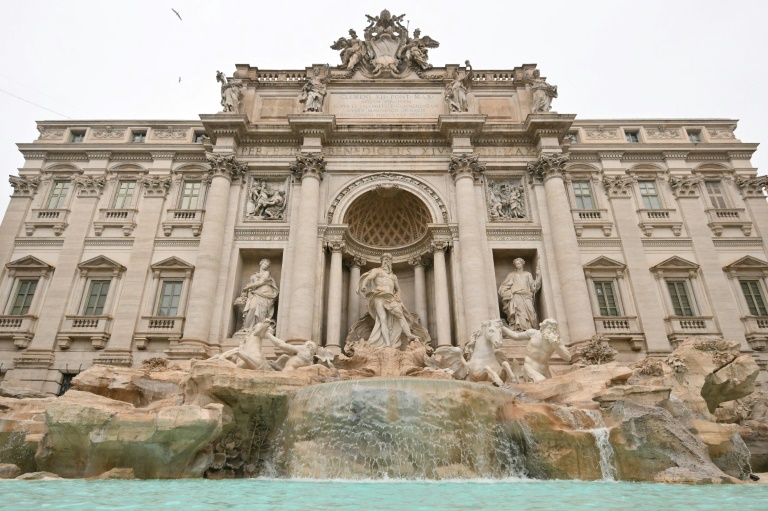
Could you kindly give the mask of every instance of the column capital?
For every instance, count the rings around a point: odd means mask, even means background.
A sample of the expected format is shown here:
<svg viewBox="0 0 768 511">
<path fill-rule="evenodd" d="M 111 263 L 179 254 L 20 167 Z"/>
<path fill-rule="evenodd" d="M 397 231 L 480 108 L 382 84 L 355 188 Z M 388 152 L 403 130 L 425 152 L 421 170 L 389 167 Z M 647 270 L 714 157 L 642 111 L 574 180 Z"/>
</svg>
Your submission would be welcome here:
<svg viewBox="0 0 768 511">
<path fill-rule="evenodd" d="M 485 165 L 479 164 L 479 155 L 462 153 L 458 155 L 452 155 L 449 165 L 449 171 L 456 181 L 463 177 L 467 177 L 474 178 L 476 174 L 482 174 L 485 170 Z"/>
<path fill-rule="evenodd" d="M 443 251 L 449 250 L 452 242 L 445 240 L 432 240 L 430 247 L 430 252 Z"/>
<path fill-rule="evenodd" d="M 632 187 L 637 180 L 634 176 L 621 176 L 613 177 L 603 176 L 603 185 L 608 194 L 609 198 L 627 198 L 631 197 L 631 192 Z"/>
<path fill-rule="evenodd" d="M 532 180 L 543 182 L 553 177 L 563 178 L 564 168 L 569 159 L 569 155 L 562 153 L 545 154 L 540 155 L 536 162 L 528 163 L 527 170 Z"/>
<path fill-rule="evenodd" d="M 74 187 L 78 189 L 78 197 L 99 197 L 106 183 L 106 178 L 98 176 L 96 177 L 80 175 L 74 175 L 71 179 Z"/>
<path fill-rule="evenodd" d="M 170 187 L 171 181 L 171 177 L 159 176 L 145 176 L 139 179 L 140 185 L 144 187 L 144 197 L 159 197 L 161 198 L 166 196 Z"/>
<path fill-rule="evenodd" d="M 206 152 L 206 157 L 210 167 L 209 174 L 211 178 L 219 176 L 223 177 L 229 180 L 230 182 L 237 179 L 243 175 L 247 169 L 247 165 L 238 161 L 234 153 L 226 154 Z"/>
<path fill-rule="evenodd" d="M 297 162 L 290 164 L 290 170 L 294 175 L 302 180 L 307 177 L 311 176 L 321 180 L 324 173 L 325 172 L 326 162 L 323 155 L 308 154 L 296 155 L 296 161 Z"/>
<path fill-rule="evenodd" d="M 413 266 L 416 267 L 424 267 L 428 266 L 429 262 L 428 260 L 421 257 L 421 256 L 417 256 L 409 259 L 408 263 Z"/>
<path fill-rule="evenodd" d="M 363 258 L 359 256 L 353 256 L 352 258 L 345 261 L 345 265 L 350 268 L 356 267 L 360 268 L 366 265 L 367 261 Z"/>
<path fill-rule="evenodd" d="M 744 177 L 736 176 L 736 182 L 744 198 L 760 198 L 764 199 L 763 189 L 768 188 L 768 176 Z"/>
<path fill-rule="evenodd" d="M 40 178 L 36 176 L 25 177 L 21 176 L 10 176 L 9 181 L 14 190 L 13 193 L 13 197 L 26 197 L 30 198 L 34 196 L 40 183 Z"/>
<path fill-rule="evenodd" d="M 703 179 L 698 176 L 686 176 L 682 177 L 674 176 L 669 176 L 669 183 L 676 198 L 683 198 L 690 197 L 695 198 L 699 197 L 700 190 L 699 185 L 703 183 Z"/>
<path fill-rule="evenodd" d="M 340 240 L 332 240 L 334 241 L 330 241 L 326 242 L 326 247 L 333 253 L 341 253 L 345 246 L 345 242 Z"/>
</svg>

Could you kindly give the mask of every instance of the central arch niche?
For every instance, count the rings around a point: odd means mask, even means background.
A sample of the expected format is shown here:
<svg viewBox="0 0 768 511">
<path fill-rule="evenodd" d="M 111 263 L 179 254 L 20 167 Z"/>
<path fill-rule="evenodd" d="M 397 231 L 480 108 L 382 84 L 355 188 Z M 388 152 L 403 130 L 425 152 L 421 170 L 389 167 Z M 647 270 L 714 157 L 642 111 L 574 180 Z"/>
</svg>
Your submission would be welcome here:
<svg viewBox="0 0 768 511">
<path fill-rule="evenodd" d="M 347 235 L 353 240 L 364 247 L 387 250 L 408 247 L 424 239 L 428 232 L 428 224 L 433 218 L 424 203 L 412 193 L 395 187 L 382 187 L 364 193 L 353 202 L 345 214 L 344 223 L 348 225 Z"/>
</svg>

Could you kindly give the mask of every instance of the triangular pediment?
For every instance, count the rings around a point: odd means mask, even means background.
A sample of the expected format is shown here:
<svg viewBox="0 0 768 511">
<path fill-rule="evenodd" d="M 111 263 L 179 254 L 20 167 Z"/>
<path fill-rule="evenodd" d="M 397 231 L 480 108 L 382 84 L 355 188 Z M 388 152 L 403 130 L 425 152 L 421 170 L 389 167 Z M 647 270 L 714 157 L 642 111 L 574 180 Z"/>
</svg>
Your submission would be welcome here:
<svg viewBox="0 0 768 511">
<path fill-rule="evenodd" d="M 584 265 L 584 269 L 601 269 L 622 270 L 626 268 L 626 265 L 620 262 L 604 256 L 601 256 Z"/>
<path fill-rule="evenodd" d="M 7 269 L 21 270 L 19 269 L 29 270 L 52 271 L 56 268 L 35 257 L 30 255 L 31 256 L 26 256 L 6 264 Z"/>
<path fill-rule="evenodd" d="M 699 266 L 697 264 L 677 256 L 673 256 L 652 267 L 650 271 L 667 270 L 698 270 Z"/>
<path fill-rule="evenodd" d="M 723 268 L 726 271 L 749 270 L 768 270 L 768 262 L 759 259 L 752 256 L 747 255 L 728 265 Z"/>
<path fill-rule="evenodd" d="M 98 256 L 81 263 L 77 266 L 81 271 L 86 270 L 110 270 L 116 272 L 121 272 L 127 270 L 124 266 L 105 256 Z"/>
<path fill-rule="evenodd" d="M 152 270 L 158 271 L 159 270 L 183 270 L 185 271 L 194 270 L 194 266 L 179 258 L 173 256 L 153 264 L 150 266 Z"/>
</svg>

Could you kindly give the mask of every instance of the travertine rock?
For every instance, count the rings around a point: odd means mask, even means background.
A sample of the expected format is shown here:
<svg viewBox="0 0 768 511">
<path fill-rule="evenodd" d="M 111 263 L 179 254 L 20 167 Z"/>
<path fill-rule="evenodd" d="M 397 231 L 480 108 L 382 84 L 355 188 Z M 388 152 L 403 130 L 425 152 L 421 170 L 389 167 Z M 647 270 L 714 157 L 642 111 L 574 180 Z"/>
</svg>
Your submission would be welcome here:
<svg viewBox="0 0 768 511">
<path fill-rule="evenodd" d="M 35 472 L 27 473 L 17 477 L 16 480 L 42 480 L 57 479 L 61 479 L 63 478 L 54 473 L 43 471 Z"/>
<path fill-rule="evenodd" d="M 126 480 L 131 480 L 136 479 L 133 468 L 114 468 L 97 476 L 92 479 L 105 480 L 113 479 Z"/>
<path fill-rule="evenodd" d="M 592 402 L 593 396 L 610 386 L 625 383 L 632 375 L 632 370 L 613 361 L 612 363 L 584 367 L 534 384 L 525 384 L 515 385 L 516 389 L 522 390 L 525 395 L 530 398 L 548 402 L 563 403 Z"/>
<path fill-rule="evenodd" d="M 50 396 L 44 393 L 27 387 L 18 382 L 5 380 L 0 383 L 0 397 L 5 397 L 18 399 L 35 398 L 46 398 Z"/>
<path fill-rule="evenodd" d="M 34 458 L 39 440 L 46 431 L 44 410 L 47 405 L 57 400 L 51 396 L 43 399 L 30 398 L 26 399 L 16 399 L 0 397 L 0 463 L 11 463 L 16 465 L 24 472 L 31 472 L 37 470 Z"/>
<path fill-rule="evenodd" d="M 13 479 L 21 475 L 22 471 L 18 466 L 14 464 L 0 463 L 0 479 Z"/>
<path fill-rule="evenodd" d="M 138 478 L 170 478 L 199 477 L 208 466 L 198 458 L 211 458 L 205 449 L 222 432 L 224 415 L 222 404 L 170 406 L 156 411 L 141 410 L 127 403 L 76 390 L 71 390 L 46 408 L 48 431 L 38 449 L 36 459 L 39 468 L 67 477 L 91 477 L 115 468 L 132 468 Z"/>
<path fill-rule="evenodd" d="M 147 371 L 97 364 L 77 375 L 72 381 L 74 389 L 129 403 L 138 407 L 146 406 L 152 402 L 182 395 L 181 382 L 186 376 L 186 372 L 174 370 L 164 371 Z"/>
<path fill-rule="evenodd" d="M 646 405 L 655 406 L 659 406 L 669 398 L 671 389 L 668 387 L 658 387 L 647 385 L 621 385 L 608 388 L 597 393 L 593 399 L 605 407 L 617 401 L 631 401 Z"/>
</svg>

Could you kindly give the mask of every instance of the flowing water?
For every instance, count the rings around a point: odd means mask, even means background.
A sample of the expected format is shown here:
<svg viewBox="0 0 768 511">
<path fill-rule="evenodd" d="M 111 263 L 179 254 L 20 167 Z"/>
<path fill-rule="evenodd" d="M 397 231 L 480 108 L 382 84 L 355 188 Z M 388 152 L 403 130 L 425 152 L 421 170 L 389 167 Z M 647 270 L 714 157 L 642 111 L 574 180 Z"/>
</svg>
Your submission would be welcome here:
<svg viewBox="0 0 768 511">
<path fill-rule="evenodd" d="M 3 511 L 58 510 L 115 511 L 207 511 L 216 510 L 239 511 L 281 510 L 290 511 L 358 511 L 362 510 L 393 511 L 451 510 L 462 511 L 496 511 L 503 509 L 533 511 L 582 511 L 627 509 L 633 511 L 765 511 L 768 503 L 768 485 L 714 485 L 698 486 L 605 482 L 489 480 L 428 482 L 424 481 L 352 481 L 267 480 L 261 479 L 214 481 L 193 480 L 105 481 L 70 480 L 32 481 L 0 481 L 0 507 Z"/>
<path fill-rule="evenodd" d="M 595 444 L 600 456 L 599 463 L 603 481 L 613 481 L 617 480 L 617 472 L 615 464 L 615 454 L 612 446 L 610 443 L 610 430 L 606 426 L 599 410 L 574 409 L 570 408 L 559 408 L 556 413 L 570 423 L 574 430 L 591 433 L 595 440 Z"/>
</svg>

